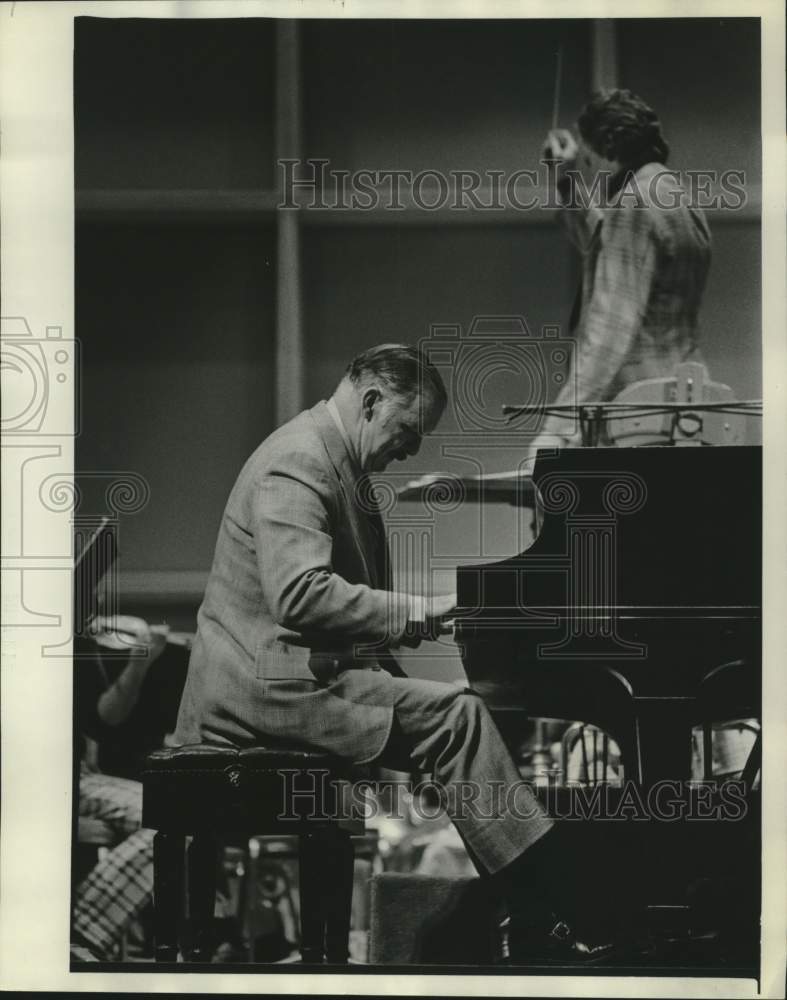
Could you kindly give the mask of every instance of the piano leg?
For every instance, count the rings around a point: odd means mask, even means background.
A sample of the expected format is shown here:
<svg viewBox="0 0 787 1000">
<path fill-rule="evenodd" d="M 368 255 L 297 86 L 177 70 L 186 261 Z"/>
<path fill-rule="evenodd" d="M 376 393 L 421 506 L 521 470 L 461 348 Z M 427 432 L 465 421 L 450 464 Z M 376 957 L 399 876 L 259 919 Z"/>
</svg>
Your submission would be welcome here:
<svg viewBox="0 0 787 1000">
<path fill-rule="evenodd" d="M 675 697 L 641 697 L 636 699 L 638 740 L 638 748 L 642 785 L 648 787 L 662 780 L 688 781 L 691 776 L 691 709 L 694 699 Z"/>
</svg>

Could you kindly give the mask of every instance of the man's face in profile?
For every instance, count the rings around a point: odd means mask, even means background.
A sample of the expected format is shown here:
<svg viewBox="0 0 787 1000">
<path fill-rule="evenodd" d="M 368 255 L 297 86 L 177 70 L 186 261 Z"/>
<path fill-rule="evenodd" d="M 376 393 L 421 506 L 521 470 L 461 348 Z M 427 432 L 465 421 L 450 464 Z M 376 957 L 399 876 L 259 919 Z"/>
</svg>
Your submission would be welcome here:
<svg viewBox="0 0 787 1000">
<path fill-rule="evenodd" d="M 380 389 L 371 409 L 371 413 L 365 422 L 361 458 L 362 467 L 368 472 L 381 472 L 393 461 L 403 461 L 419 452 L 423 436 L 432 432 L 438 423 L 443 410 L 416 393 L 409 397 L 396 396 L 388 389 Z"/>
</svg>

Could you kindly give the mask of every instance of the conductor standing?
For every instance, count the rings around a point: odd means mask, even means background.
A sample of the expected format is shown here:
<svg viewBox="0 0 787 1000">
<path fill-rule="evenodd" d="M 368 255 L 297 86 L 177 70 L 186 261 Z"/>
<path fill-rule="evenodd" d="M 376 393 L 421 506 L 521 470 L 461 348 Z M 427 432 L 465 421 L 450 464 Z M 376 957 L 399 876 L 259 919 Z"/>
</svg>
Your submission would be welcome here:
<svg viewBox="0 0 787 1000">
<path fill-rule="evenodd" d="M 561 203 L 560 220 L 582 257 L 582 281 L 568 325 L 578 340 L 571 371 L 553 405 L 609 401 L 634 381 L 672 375 L 676 366 L 684 361 L 702 361 L 699 345 L 699 311 L 711 259 L 711 236 L 703 211 L 694 204 L 676 172 L 665 168 L 670 153 L 656 112 L 628 89 L 597 92 L 584 108 L 577 121 L 578 139 L 566 129 L 552 129 L 545 140 L 545 158 L 557 164 L 557 192 Z M 547 417 L 534 448 L 575 443 L 573 422 L 560 416 Z"/>
</svg>

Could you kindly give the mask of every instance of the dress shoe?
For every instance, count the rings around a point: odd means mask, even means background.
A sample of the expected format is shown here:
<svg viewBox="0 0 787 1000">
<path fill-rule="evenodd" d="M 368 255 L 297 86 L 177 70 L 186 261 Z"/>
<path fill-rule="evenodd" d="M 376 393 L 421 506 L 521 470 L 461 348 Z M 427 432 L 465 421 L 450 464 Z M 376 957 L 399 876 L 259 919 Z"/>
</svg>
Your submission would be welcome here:
<svg viewBox="0 0 787 1000">
<path fill-rule="evenodd" d="M 552 913 L 549 920 L 539 926 L 530 921 L 523 923 L 514 918 L 507 921 L 507 936 L 503 927 L 503 937 L 507 939 L 507 964 L 549 964 L 588 965 L 611 960 L 619 952 L 615 942 L 606 938 L 593 939 L 586 935 L 579 934 L 573 926 Z"/>
</svg>

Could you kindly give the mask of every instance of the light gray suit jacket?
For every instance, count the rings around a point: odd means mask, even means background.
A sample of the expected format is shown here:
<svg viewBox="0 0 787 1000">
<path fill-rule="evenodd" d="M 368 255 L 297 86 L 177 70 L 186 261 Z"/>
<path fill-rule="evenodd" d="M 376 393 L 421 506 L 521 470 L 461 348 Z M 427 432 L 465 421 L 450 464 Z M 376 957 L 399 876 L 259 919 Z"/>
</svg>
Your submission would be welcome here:
<svg viewBox="0 0 787 1000">
<path fill-rule="evenodd" d="M 391 591 L 382 577 L 381 540 L 357 493 L 357 469 L 324 401 L 272 433 L 247 460 L 231 493 L 223 515 L 213 563 L 201 608 L 175 735 L 177 743 L 214 742 L 244 745 L 273 736 L 349 755 L 359 761 L 372 758 L 382 748 L 391 726 L 392 704 L 389 675 L 379 667 L 397 671 L 387 647 L 398 644 L 408 622 L 409 596 Z"/>
</svg>

